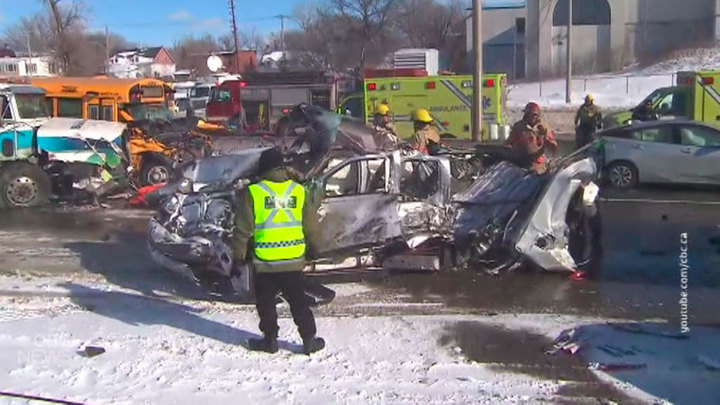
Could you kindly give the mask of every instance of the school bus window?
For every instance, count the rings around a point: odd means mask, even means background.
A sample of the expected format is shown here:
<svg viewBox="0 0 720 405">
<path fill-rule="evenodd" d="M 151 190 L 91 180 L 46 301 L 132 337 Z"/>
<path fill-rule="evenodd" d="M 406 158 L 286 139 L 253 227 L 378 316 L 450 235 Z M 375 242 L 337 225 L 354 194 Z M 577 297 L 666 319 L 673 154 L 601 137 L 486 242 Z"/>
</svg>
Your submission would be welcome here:
<svg viewBox="0 0 720 405">
<path fill-rule="evenodd" d="M 58 98 L 58 107 L 57 116 L 59 117 L 82 118 L 82 99 Z"/>
<path fill-rule="evenodd" d="M 88 105 L 88 119 L 97 120 L 99 119 L 99 106 L 97 105 Z"/>
<path fill-rule="evenodd" d="M 54 107 L 54 103 L 53 98 L 46 98 L 47 108 L 47 110 L 50 116 L 56 116 Z"/>
<path fill-rule="evenodd" d="M 146 86 L 142 87 L 142 96 L 145 98 L 159 98 L 163 97 L 163 88 L 160 86 Z"/>
<path fill-rule="evenodd" d="M 103 106 L 102 109 L 102 115 L 101 119 L 105 120 L 106 121 L 114 121 L 113 112 L 113 107 L 111 106 Z"/>
</svg>

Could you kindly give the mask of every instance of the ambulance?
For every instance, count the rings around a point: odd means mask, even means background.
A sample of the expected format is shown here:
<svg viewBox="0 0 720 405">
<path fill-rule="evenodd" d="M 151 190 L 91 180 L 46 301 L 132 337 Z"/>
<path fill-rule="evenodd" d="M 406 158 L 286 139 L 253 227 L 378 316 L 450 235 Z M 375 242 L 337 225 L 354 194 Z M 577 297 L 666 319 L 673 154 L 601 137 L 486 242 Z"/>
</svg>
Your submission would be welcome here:
<svg viewBox="0 0 720 405">
<path fill-rule="evenodd" d="M 411 117 L 412 111 L 418 108 L 424 108 L 429 111 L 441 135 L 464 139 L 471 139 L 471 114 L 473 83 L 473 77 L 466 75 L 446 75 L 428 76 L 426 70 L 414 69 L 390 69 L 386 70 L 366 70 L 362 93 L 355 93 L 342 100 L 337 110 L 339 114 L 362 120 L 367 124 L 371 122 L 376 106 L 381 103 L 388 104 L 399 136 L 408 139 L 414 133 Z M 483 140 L 488 140 L 507 125 L 508 119 L 506 108 L 508 79 L 505 74 L 489 74 L 483 76 L 482 91 L 483 121 Z"/>
<path fill-rule="evenodd" d="M 682 71 L 677 73 L 677 85 L 657 89 L 645 98 L 638 106 L 645 104 L 649 101 L 661 120 L 666 119 L 688 119 L 720 127 L 720 71 Z M 605 128 L 609 128 L 627 124 L 631 120 L 632 110 L 608 115 L 605 119 L 603 124 Z"/>
</svg>

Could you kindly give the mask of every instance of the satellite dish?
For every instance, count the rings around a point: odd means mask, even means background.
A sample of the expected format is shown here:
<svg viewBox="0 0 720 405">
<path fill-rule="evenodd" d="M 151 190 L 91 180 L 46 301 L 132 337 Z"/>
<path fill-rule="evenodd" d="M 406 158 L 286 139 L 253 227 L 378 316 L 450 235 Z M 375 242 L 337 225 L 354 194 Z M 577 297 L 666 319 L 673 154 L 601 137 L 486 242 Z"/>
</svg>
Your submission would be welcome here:
<svg viewBox="0 0 720 405">
<path fill-rule="evenodd" d="M 212 72 L 216 72 L 220 70 L 222 68 L 223 64 L 222 59 L 216 55 L 212 55 L 210 56 L 209 56 L 206 62 L 208 69 Z"/>
</svg>

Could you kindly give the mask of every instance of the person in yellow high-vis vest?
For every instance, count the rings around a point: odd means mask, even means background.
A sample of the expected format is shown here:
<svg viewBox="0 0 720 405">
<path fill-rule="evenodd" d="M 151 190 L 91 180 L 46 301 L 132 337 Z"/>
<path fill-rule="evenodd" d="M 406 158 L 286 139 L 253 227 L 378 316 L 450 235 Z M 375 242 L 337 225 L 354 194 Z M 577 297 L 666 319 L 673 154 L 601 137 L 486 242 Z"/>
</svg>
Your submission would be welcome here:
<svg viewBox="0 0 720 405">
<path fill-rule="evenodd" d="M 325 345 L 324 340 L 316 336 L 316 323 L 305 292 L 303 271 L 307 246 L 305 231 L 311 218 L 315 219 L 310 204 L 306 204 L 305 191 L 298 179 L 294 179 L 290 170 L 284 167 L 283 156 L 278 149 L 270 149 L 262 153 L 259 164 L 262 180 L 249 186 L 240 196 L 239 207 L 235 217 L 234 246 L 235 263 L 242 263 L 250 258 L 255 268 L 255 285 L 256 307 L 260 320 L 259 327 L 264 335 L 262 339 L 249 339 L 248 346 L 252 350 L 274 353 L 278 350 L 277 338 L 278 330 L 276 304 L 277 293 L 281 292 L 289 304 L 291 313 L 303 341 L 303 351 L 307 354 L 321 350 Z M 248 245 L 252 245 L 252 252 L 248 252 Z"/>
</svg>

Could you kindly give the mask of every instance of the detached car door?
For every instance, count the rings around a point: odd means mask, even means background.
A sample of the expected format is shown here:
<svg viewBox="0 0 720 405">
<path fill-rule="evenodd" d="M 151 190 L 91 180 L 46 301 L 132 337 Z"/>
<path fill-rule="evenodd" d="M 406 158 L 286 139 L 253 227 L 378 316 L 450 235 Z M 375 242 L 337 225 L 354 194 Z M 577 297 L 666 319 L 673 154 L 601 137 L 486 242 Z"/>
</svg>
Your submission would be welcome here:
<svg viewBox="0 0 720 405">
<path fill-rule="evenodd" d="M 720 131 L 706 126 L 690 124 L 684 124 L 679 126 L 681 148 L 680 151 L 684 157 L 683 162 L 676 169 L 684 181 L 688 183 L 711 184 L 720 184 Z"/>
<path fill-rule="evenodd" d="M 367 155 L 348 158 L 330 169 L 313 181 L 312 203 L 319 206 L 317 213 L 320 229 L 311 236 L 316 258 L 324 257 L 339 253 L 353 253 L 367 247 L 383 243 L 389 240 L 401 237 L 402 231 L 400 220 L 397 212 L 398 196 L 390 179 L 393 171 L 390 158 L 383 155 Z"/>
</svg>

